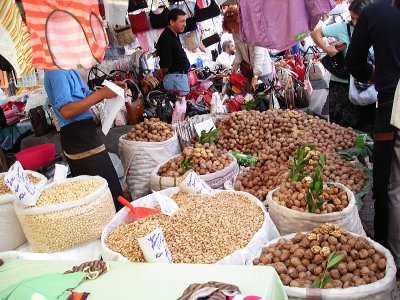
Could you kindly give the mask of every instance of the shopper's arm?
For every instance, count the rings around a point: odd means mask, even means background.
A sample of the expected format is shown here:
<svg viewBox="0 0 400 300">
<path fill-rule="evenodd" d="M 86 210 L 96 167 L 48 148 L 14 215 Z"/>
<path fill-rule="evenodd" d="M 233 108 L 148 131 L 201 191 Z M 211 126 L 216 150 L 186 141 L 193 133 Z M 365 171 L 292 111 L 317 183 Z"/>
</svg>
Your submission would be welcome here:
<svg viewBox="0 0 400 300">
<path fill-rule="evenodd" d="M 339 51 L 336 49 L 334 45 L 327 45 L 323 40 L 324 35 L 323 32 L 322 27 L 318 27 L 314 29 L 314 30 L 311 34 L 311 36 L 313 40 L 319 48 L 320 48 L 331 57 L 335 56 Z"/>
<path fill-rule="evenodd" d="M 351 42 L 348 49 L 346 57 L 346 66 L 350 74 L 351 74 L 358 80 L 362 82 L 374 81 L 375 74 L 373 66 L 367 63 L 368 54 L 372 44 L 368 36 L 368 20 L 366 15 L 364 11 L 362 11 L 358 18 L 357 25 L 354 30 L 352 37 Z"/>
</svg>

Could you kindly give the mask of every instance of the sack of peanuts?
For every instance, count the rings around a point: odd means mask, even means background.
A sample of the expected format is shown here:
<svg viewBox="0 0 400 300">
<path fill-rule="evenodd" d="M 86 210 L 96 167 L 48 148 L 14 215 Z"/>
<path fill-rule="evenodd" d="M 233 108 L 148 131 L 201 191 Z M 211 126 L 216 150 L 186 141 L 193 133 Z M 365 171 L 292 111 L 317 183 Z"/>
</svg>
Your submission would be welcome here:
<svg viewBox="0 0 400 300">
<path fill-rule="evenodd" d="M 102 230 L 115 215 L 115 208 L 112 196 L 106 180 L 98 176 L 79 176 L 73 178 L 51 184 L 43 189 L 35 205 L 31 207 L 26 207 L 18 201 L 14 202 L 15 210 L 26 237 L 33 251 L 38 252 L 57 252 L 97 240 L 101 235 Z"/>
<path fill-rule="evenodd" d="M 225 182 L 230 180 L 236 176 L 239 172 L 239 166 L 235 157 L 228 153 L 226 153 L 227 162 L 225 166 L 219 170 L 212 172 L 207 172 L 207 174 L 199 175 L 200 178 L 207 183 L 210 187 L 215 189 L 222 188 Z M 183 174 L 179 174 L 179 176 L 164 176 L 160 175 L 160 168 L 164 167 L 171 161 L 177 160 L 178 166 L 182 160 L 181 154 L 171 158 L 169 161 L 164 162 L 160 164 L 151 172 L 150 181 L 151 189 L 154 191 L 158 191 L 177 186 L 181 182 L 183 178 Z M 196 167 L 193 167 L 194 171 L 197 172 Z"/>
<path fill-rule="evenodd" d="M 396 267 L 391 252 L 369 238 L 345 231 L 337 231 L 329 233 L 318 234 L 317 231 L 327 225 L 334 226 L 338 224 L 324 224 L 310 232 L 295 233 L 279 237 L 267 243 L 254 258 L 246 262 L 247 265 L 273 266 L 282 280 L 288 299 L 325 299 L 329 300 L 344 299 L 371 299 L 378 300 L 397 299 Z M 339 255 L 343 258 L 333 267 L 324 273 L 324 269 L 327 263 L 333 256 Z M 324 274 L 329 280 L 320 282 L 323 288 L 311 288 L 312 284 L 318 282 L 317 277 L 323 278 Z M 336 253 L 331 253 L 331 248 Z M 327 252 L 323 253 L 325 247 Z"/>
<path fill-rule="evenodd" d="M 280 193 L 282 187 L 273 190 L 268 193 L 266 203 L 268 206 L 268 211 L 277 228 L 281 235 L 284 235 L 300 231 L 308 231 L 324 223 L 328 222 L 337 224 L 350 232 L 366 236 L 365 232 L 363 228 L 355 202 L 354 193 L 341 183 L 334 183 L 326 187 L 329 192 L 326 197 L 326 202 L 324 205 L 328 208 L 325 210 L 319 210 L 312 213 L 308 211 L 308 206 L 295 205 L 291 206 L 291 199 L 296 198 L 295 201 L 302 202 L 298 200 L 301 195 L 305 200 L 305 196 L 299 194 L 302 192 L 295 192 L 291 193 L 290 186 L 286 188 L 289 193 L 288 197 L 283 199 Z M 287 184 L 298 185 L 301 183 L 297 182 L 295 183 L 285 183 Z M 301 187 L 297 190 L 301 191 Z"/>
<path fill-rule="evenodd" d="M 6 171 L 5 173 L 0 173 L 0 252 L 12 250 L 20 246 L 26 242 L 26 239 L 15 212 L 13 202 L 18 199 L 13 192 L 8 188 L 3 179 L 7 175 Z M 44 187 L 47 182 L 47 178 L 39 173 L 27 170 L 26 172 L 29 178 L 35 186 L 36 188 L 40 189 Z"/>
<path fill-rule="evenodd" d="M 171 135 L 171 137 L 165 140 L 159 142 L 155 141 L 150 142 L 133 140 L 128 137 L 128 135 L 123 135 L 119 140 L 119 152 L 126 176 L 126 181 L 130 193 L 133 199 L 137 199 L 151 193 L 150 182 L 150 174 L 159 164 L 180 153 L 181 150 L 177 135 Z M 134 126 L 134 128 L 141 124 L 141 123 Z"/>
<path fill-rule="evenodd" d="M 132 202 L 134 206 L 158 208 L 158 195 L 164 195 L 174 200 L 179 207 L 177 211 L 170 216 L 163 214 L 152 215 L 135 221 L 129 216 L 127 208 L 120 210 L 104 230 L 101 237 L 102 247 L 102 256 L 104 260 L 142 262 L 146 261 L 137 240 L 148 234 L 158 227 L 162 229 L 168 247 L 174 263 L 225 264 L 244 264 L 246 260 L 254 256 L 262 246 L 263 242 L 271 240 L 280 235 L 262 203 L 255 197 L 245 192 L 227 191 L 214 191 L 211 195 L 183 193 L 177 186 L 147 196 Z"/>
</svg>

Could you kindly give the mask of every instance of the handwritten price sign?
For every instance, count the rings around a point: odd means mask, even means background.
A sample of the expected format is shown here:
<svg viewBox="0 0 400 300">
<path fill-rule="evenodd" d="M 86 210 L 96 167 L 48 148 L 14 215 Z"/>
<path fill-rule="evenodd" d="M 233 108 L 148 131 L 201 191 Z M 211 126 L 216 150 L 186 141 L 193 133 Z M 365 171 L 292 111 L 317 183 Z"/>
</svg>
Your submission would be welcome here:
<svg viewBox="0 0 400 300">
<path fill-rule="evenodd" d="M 179 187 L 182 192 L 198 194 L 212 194 L 213 192 L 212 188 L 205 182 L 194 172 L 189 172 L 186 177 L 179 185 Z"/>
<path fill-rule="evenodd" d="M 16 161 L 11 167 L 8 172 L 4 179 L 6 185 L 15 193 L 18 198 L 24 205 L 29 206 L 34 206 L 39 198 L 40 192 L 36 189 L 34 185 L 29 179 L 25 171 L 19 161 Z"/>
<path fill-rule="evenodd" d="M 172 256 L 165 240 L 164 235 L 161 229 L 158 227 L 147 235 L 142 238 L 138 238 L 139 245 L 142 250 L 147 262 L 152 263 L 173 263 Z"/>
</svg>

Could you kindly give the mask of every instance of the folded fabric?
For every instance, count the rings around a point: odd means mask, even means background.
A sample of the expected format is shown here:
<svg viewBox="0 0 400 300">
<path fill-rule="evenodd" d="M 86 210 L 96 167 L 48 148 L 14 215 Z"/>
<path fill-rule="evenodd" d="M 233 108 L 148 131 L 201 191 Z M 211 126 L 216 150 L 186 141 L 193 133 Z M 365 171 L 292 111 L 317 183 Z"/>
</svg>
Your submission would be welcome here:
<svg viewBox="0 0 400 300">
<path fill-rule="evenodd" d="M 181 297 L 178 298 L 178 300 L 207 300 L 205 299 L 212 300 L 226 300 L 227 296 L 231 296 L 240 294 L 240 290 L 237 286 L 225 283 L 211 281 L 206 283 L 202 284 L 195 283 L 186 288 Z"/>
<path fill-rule="evenodd" d="M 91 261 L 83 263 L 79 266 L 75 266 L 70 270 L 65 271 L 64 274 L 69 274 L 75 272 L 84 272 L 87 274 L 87 278 L 92 280 L 103 274 L 108 271 L 108 268 L 106 262 L 98 260 L 94 260 L 96 261 Z"/>
<path fill-rule="evenodd" d="M 76 272 L 68 274 L 51 273 L 32 278 L 25 279 L 8 287 L 0 292 L 0 300 L 11 300 L 32 299 L 34 294 L 38 300 L 39 296 L 43 296 L 45 300 L 67 300 L 70 296 L 72 292 L 67 290 L 76 287 L 87 277 L 87 273 L 83 272 Z"/>
</svg>

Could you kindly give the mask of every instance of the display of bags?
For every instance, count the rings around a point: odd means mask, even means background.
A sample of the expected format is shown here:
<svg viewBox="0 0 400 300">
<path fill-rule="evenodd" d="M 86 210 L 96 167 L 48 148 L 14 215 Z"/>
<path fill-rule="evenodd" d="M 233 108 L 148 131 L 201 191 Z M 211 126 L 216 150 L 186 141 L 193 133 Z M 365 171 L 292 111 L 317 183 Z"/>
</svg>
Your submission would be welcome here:
<svg viewBox="0 0 400 300">
<path fill-rule="evenodd" d="M 184 3 L 187 8 L 188 12 L 188 16 L 186 19 L 186 27 L 185 25 L 184 33 L 197 30 L 197 23 L 194 15 L 192 11 L 189 7 L 185 0 Z"/>
<path fill-rule="evenodd" d="M 375 84 L 370 84 L 366 86 L 367 87 L 361 90 L 359 90 L 357 86 L 356 85 L 355 79 L 354 77 L 350 75 L 349 90 L 349 101 L 355 105 L 362 105 L 360 106 L 368 105 L 374 103 L 376 103 L 378 99 L 378 93 L 375 88 Z"/>
<path fill-rule="evenodd" d="M 148 7 L 147 1 L 145 0 L 129 0 L 128 8 L 128 12 L 130 13 L 140 9 L 143 9 Z"/>
<path fill-rule="evenodd" d="M 138 14 L 128 14 L 129 19 L 131 27 L 133 33 L 145 32 L 151 29 L 150 28 L 147 18 L 147 14 L 143 11 Z"/>
<path fill-rule="evenodd" d="M 218 4 L 214 1 L 216 0 L 211 0 L 209 6 L 202 8 L 200 8 L 196 2 L 194 14 L 196 21 L 199 22 L 207 20 L 220 15 L 221 13 L 221 11 Z"/>
<path fill-rule="evenodd" d="M 214 34 L 208 37 L 203 39 L 202 42 L 203 44 L 206 48 L 212 45 L 220 42 L 221 40 L 219 34 L 215 33 Z"/>
<path fill-rule="evenodd" d="M 35 136 L 42 136 L 49 132 L 51 129 L 50 125 L 47 122 L 46 114 L 43 108 L 43 106 L 39 106 L 29 110 L 29 113 L 28 113 L 31 124 L 35 134 Z"/>
<path fill-rule="evenodd" d="M 150 10 L 149 15 L 151 27 L 154 29 L 157 29 L 166 27 L 168 24 L 168 20 L 169 10 L 164 4 L 162 7 L 163 9 L 161 13 L 159 13 L 155 14 L 152 10 Z M 153 0 L 152 1 L 151 8 L 153 5 Z"/>
<path fill-rule="evenodd" d="M 314 60 L 310 63 L 309 70 L 309 80 L 314 81 L 318 80 L 322 80 L 325 77 L 326 73 L 325 67 L 323 65 L 319 60 Z"/>
<path fill-rule="evenodd" d="M 100 69 L 96 67 L 92 67 L 89 72 L 88 74 L 88 78 L 87 83 L 88 87 L 93 91 L 96 89 L 94 88 L 101 86 L 105 79 L 106 80 L 112 79 L 110 77 L 110 76 Z"/>
<path fill-rule="evenodd" d="M 196 70 L 191 70 L 188 72 L 188 76 L 190 87 L 196 86 L 199 83 L 197 75 Z"/>
<path fill-rule="evenodd" d="M 197 31 L 192 31 L 187 33 L 186 33 L 183 38 L 183 42 L 188 51 L 192 51 L 198 48 L 200 44 L 199 43 L 199 39 Z"/>
<path fill-rule="evenodd" d="M 135 37 L 134 36 L 130 25 L 128 25 L 121 27 L 117 27 L 114 29 L 115 35 L 118 45 L 123 46 L 131 43 L 135 41 Z"/>
</svg>

